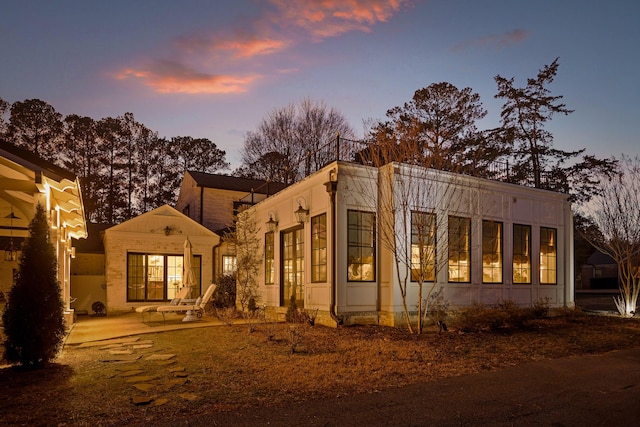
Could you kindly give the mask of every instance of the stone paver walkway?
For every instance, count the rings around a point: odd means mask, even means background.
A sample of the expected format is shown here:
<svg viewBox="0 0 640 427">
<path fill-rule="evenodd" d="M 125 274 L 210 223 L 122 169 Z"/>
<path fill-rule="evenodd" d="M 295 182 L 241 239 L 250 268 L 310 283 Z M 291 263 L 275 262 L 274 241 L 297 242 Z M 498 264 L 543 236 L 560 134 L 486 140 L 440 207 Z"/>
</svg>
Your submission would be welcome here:
<svg viewBox="0 0 640 427">
<path fill-rule="evenodd" d="M 111 381 L 122 387 L 130 393 L 130 400 L 133 405 L 142 406 L 140 405 L 160 406 L 169 402 L 168 394 L 175 396 L 176 392 L 181 398 L 192 401 L 199 400 L 199 396 L 187 391 L 182 392 L 178 389 L 189 382 L 189 374 L 185 368 L 179 365 L 176 354 L 169 352 L 165 349 L 156 349 L 152 340 L 142 339 L 138 336 L 128 337 L 89 342 L 74 346 L 78 350 L 98 347 L 99 353 L 99 361 L 106 364 L 113 365 L 114 370 L 106 370 L 106 380 Z"/>
</svg>

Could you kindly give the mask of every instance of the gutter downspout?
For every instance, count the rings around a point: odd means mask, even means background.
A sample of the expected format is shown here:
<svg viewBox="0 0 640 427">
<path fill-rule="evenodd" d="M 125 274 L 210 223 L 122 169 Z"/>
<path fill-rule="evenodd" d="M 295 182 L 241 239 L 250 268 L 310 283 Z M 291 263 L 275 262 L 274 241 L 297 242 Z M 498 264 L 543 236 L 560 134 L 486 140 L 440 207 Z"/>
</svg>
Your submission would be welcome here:
<svg viewBox="0 0 640 427">
<path fill-rule="evenodd" d="M 337 246 L 336 241 L 336 217 L 337 213 L 336 200 L 337 186 L 338 186 L 336 169 L 330 172 L 330 180 L 325 183 L 326 189 L 330 196 L 331 208 L 331 241 L 332 245 L 331 252 L 331 263 L 332 267 L 331 276 L 331 287 L 330 316 L 335 321 L 337 326 L 343 325 L 343 320 L 336 314 L 336 299 L 337 273 L 336 262 L 337 258 L 336 249 Z"/>
<path fill-rule="evenodd" d="M 200 210 L 199 215 L 200 213 L 199 223 L 204 226 L 203 221 L 203 210 L 204 192 L 204 187 L 202 186 L 199 188 L 201 189 L 200 194 Z"/>
</svg>

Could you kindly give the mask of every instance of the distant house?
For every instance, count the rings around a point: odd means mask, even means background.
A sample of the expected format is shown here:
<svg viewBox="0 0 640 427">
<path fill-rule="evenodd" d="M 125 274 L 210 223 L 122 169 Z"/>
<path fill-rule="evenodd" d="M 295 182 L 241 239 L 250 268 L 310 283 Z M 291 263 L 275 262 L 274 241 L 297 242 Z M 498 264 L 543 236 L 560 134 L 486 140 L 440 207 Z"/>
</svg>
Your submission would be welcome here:
<svg viewBox="0 0 640 427">
<path fill-rule="evenodd" d="M 58 267 L 58 275 L 65 311 L 65 317 L 68 324 L 73 322 L 73 312 L 71 308 L 70 275 L 70 261 L 73 256 L 72 239 L 83 239 L 87 237 L 87 227 L 85 219 L 80 184 L 76 176 L 72 173 L 40 158 L 29 151 L 17 147 L 0 139 L 0 248 L 2 252 L 0 259 L 0 291 L 6 295 L 11 287 L 18 268 L 22 243 L 28 235 L 28 226 L 35 214 L 36 207 L 39 203 L 45 208 L 50 226 L 50 239 L 57 255 Z"/>
<path fill-rule="evenodd" d="M 258 279 L 260 302 L 283 317 L 291 297 L 295 297 L 297 306 L 319 311 L 317 321 L 328 325 L 362 323 L 397 325 L 404 321 L 398 281 L 406 277 L 409 281 L 407 305 L 414 313 L 417 306 L 417 283 L 413 276 L 432 270 L 434 277 L 424 276 L 429 284 L 435 283 L 451 306 L 466 306 L 475 302 L 492 304 L 507 299 L 522 305 L 530 305 L 539 300 L 547 300 L 554 307 L 574 306 L 573 253 L 573 230 L 571 208 L 566 195 L 553 192 L 468 176 L 392 163 L 379 168 L 337 161 L 242 212 L 237 227 L 255 226 L 262 262 Z M 394 252 L 383 236 L 397 235 L 397 244 L 407 257 L 405 264 L 394 262 Z M 444 266 L 440 269 L 417 263 L 420 251 L 430 251 L 436 255 L 432 262 Z M 431 214 L 439 225 L 418 238 L 416 231 Z M 401 224 L 390 210 L 404 208 L 411 223 Z M 409 199 L 422 201 L 401 206 L 403 194 L 415 195 Z"/>
<path fill-rule="evenodd" d="M 283 184 L 254 179 L 250 179 L 225 175 L 213 174 L 194 171 L 187 171 L 184 176 L 176 205 L 176 209 L 200 224 L 213 231 L 223 238 L 220 245 L 215 247 L 213 273 L 215 278 L 221 275 L 234 273 L 236 264 L 236 249 L 224 241 L 224 236 L 233 231 L 237 213 L 253 205 L 276 193 L 284 188 Z"/>
<path fill-rule="evenodd" d="M 618 268 L 614 259 L 607 255 L 595 249 L 592 255 L 588 258 L 586 263 L 581 268 L 581 273 L 582 289 L 598 290 L 607 289 L 613 289 L 617 290 L 619 285 L 618 280 Z"/>
</svg>

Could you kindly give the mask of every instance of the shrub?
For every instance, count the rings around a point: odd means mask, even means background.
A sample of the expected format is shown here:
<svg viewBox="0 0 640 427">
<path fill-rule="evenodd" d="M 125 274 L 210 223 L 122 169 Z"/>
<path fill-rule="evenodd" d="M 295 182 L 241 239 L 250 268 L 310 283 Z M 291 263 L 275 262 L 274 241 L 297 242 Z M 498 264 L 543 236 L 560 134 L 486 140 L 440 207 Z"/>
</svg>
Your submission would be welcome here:
<svg viewBox="0 0 640 427">
<path fill-rule="evenodd" d="M 214 308 L 235 308 L 236 304 L 236 280 L 235 275 L 220 275 L 217 280 L 217 286 L 213 294 L 213 304 Z"/>
<path fill-rule="evenodd" d="M 489 306 L 475 303 L 471 306 L 459 309 L 453 313 L 452 318 L 453 326 L 465 332 L 476 332 L 486 330 L 495 331 L 515 329 L 522 329 L 532 320 L 538 318 L 545 317 L 548 312 L 548 299 L 535 302 L 531 307 L 519 307 L 513 300 L 507 300 L 499 301 L 495 306 Z"/>
<path fill-rule="evenodd" d="M 61 291 L 57 278 L 57 262 L 55 253 L 49 239 L 49 228 L 44 208 L 38 203 L 35 216 L 29 226 L 29 236 L 23 245 L 17 279 L 10 291 L 7 305 L 2 317 L 6 339 L 4 343 L 4 358 L 11 363 L 18 363 L 26 367 L 37 368 L 53 360 L 61 347 L 66 331 L 64 320 L 64 307 L 60 295 Z"/>
<path fill-rule="evenodd" d="M 285 320 L 290 323 L 297 323 L 298 308 L 297 307 L 296 299 L 295 295 L 291 295 L 289 303 L 285 316 Z"/>
</svg>

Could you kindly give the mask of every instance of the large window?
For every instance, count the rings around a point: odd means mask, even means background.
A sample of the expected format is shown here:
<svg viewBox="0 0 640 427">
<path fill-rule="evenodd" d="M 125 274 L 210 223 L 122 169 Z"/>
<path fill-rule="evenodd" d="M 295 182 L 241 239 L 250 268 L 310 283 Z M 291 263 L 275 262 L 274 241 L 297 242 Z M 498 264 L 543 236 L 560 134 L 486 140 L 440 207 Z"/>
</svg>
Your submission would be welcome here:
<svg viewBox="0 0 640 427">
<path fill-rule="evenodd" d="M 275 280 L 274 249 L 274 232 L 269 232 L 265 234 L 265 284 L 274 284 Z"/>
<path fill-rule="evenodd" d="M 503 279 L 503 243 L 502 236 L 503 224 L 499 222 L 484 220 L 482 230 L 482 253 L 483 283 L 502 283 Z"/>
<path fill-rule="evenodd" d="M 468 218 L 449 216 L 448 221 L 448 278 L 449 282 L 457 282 L 468 283 L 471 279 L 471 254 L 470 250 L 471 244 L 470 240 L 471 236 L 471 220 Z"/>
<path fill-rule="evenodd" d="M 375 281 L 375 214 L 367 212 L 348 210 L 348 281 Z"/>
<path fill-rule="evenodd" d="M 436 255 L 435 236 L 435 214 L 420 212 L 412 212 L 411 217 L 411 280 L 417 282 L 434 281 L 435 277 L 435 259 Z"/>
<path fill-rule="evenodd" d="M 557 263 L 556 240 L 557 234 L 556 229 L 541 227 L 540 230 L 540 284 L 557 284 Z"/>
<path fill-rule="evenodd" d="M 300 227 L 293 230 L 283 232 L 281 236 L 282 266 L 282 275 L 283 281 L 281 285 L 281 306 L 289 306 L 291 297 L 295 296 L 297 306 L 301 308 L 304 307 L 304 229 Z"/>
<path fill-rule="evenodd" d="M 311 282 L 325 282 L 327 279 L 327 246 L 326 223 L 326 214 L 322 214 L 311 218 Z"/>
<path fill-rule="evenodd" d="M 173 299 L 182 286 L 183 255 L 142 254 L 138 253 L 128 253 L 127 258 L 127 301 L 163 301 Z M 194 293 L 201 293 L 201 256 L 194 256 L 192 265 L 195 281 L 195 288 Z"/>
<path fill-rule="evenodd" d="M 513 229 L 513 283 L 520 284 L 527 284 L 531 283 L 531 226 L 525 225 L 514 224 Z"/>
</svg>

